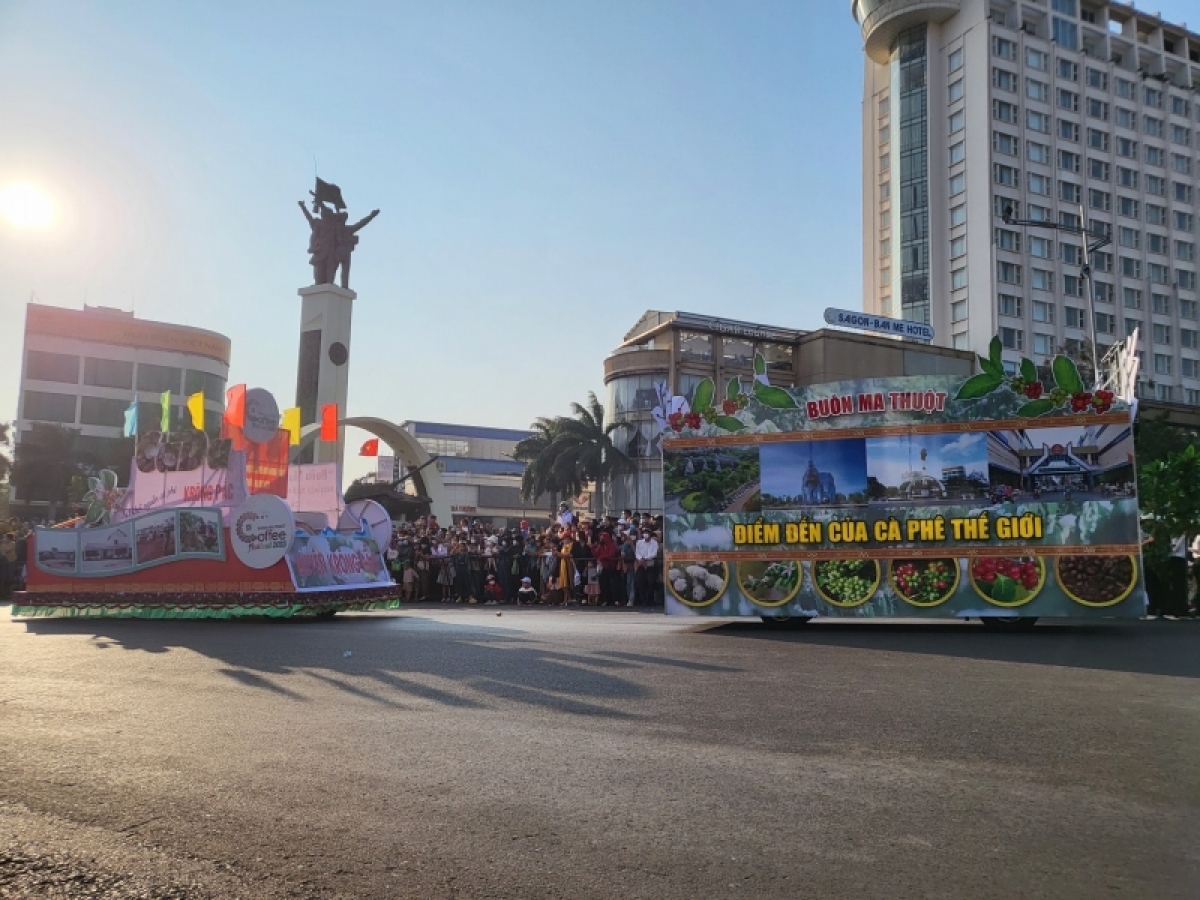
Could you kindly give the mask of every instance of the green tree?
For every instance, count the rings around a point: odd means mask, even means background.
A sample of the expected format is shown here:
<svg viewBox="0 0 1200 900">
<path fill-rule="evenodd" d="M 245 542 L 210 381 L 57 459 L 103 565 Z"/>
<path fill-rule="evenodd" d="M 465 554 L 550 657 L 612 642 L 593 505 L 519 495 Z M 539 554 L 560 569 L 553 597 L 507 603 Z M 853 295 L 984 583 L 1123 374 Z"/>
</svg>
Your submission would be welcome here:
<svg viewBox="0 0 1200 900">
<path fill-rule="evenodd" d="M 1144 519 L 1143 527 L 1152 539 L 1145 549 L 1146 564 L 1159 570 L 1170 553 L 1172 539 L 1182 536 L 1192 536 L 1200 531 L 1200 453 L 1195 445 L 1189 444 L 1186 448 L 1144 465 L 1139 468 L 1139 500 Z"/>
<path fill-rule="evenodd" d="M 1 448 L 0 451 L 0 481 L 6 479 L 11 471 L 12 463 L 11 459 Z M 0 448 L 8 447 L 11 442 L 9 431 L 10 427 L 8 423 L 0 423 Z"/>
<path fill-rule="evenodd" d="M 77 450 L 77 432 L 59 425 L 36 423 L 17 446 L 10 479 L 21 501 L 45 501 L 50 503 L 50 519 L 57 519 L 59 505 L 69 502 L 72 478 L 84 473 L 87 460 Z"/>
<path fill-rule="evenodd" d="M 551 494 L 553 503 L 559 491 L 559 486 L 553 482 L 552 475 L 553 456 L 550 450 L 558 433 L 556 420 L 540 416 L 531 426 L 532 434 L 516 444 L 512 457 L 527 464 L 522 476 L 521 494 L 524 499 L 530 501 L 545 494 Z"/>
</svg>

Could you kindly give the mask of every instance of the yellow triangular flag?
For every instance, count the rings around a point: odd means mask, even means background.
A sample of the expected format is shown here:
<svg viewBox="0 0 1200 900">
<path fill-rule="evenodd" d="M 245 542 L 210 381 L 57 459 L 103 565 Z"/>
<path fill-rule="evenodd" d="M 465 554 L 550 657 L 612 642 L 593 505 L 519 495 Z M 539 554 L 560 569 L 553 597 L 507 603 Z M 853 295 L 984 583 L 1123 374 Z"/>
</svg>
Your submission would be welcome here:
<svg viewBox="0 0 1200 900">
<path fill-rule="evenodd" d="M 204 393 L 202 391 L 191 395 L 187 398 L 186 405 L 190 413 L 193 427 L 202 431 L 204 430 Z"/>
<path fill-rule="evenodd" d="M 284 410 L 281 423 L 281 427 L 290 432 L 290 445 L 297 445 L 300 443 L 301 431 L 301 411 L 298 407 Z"/>
</svg>

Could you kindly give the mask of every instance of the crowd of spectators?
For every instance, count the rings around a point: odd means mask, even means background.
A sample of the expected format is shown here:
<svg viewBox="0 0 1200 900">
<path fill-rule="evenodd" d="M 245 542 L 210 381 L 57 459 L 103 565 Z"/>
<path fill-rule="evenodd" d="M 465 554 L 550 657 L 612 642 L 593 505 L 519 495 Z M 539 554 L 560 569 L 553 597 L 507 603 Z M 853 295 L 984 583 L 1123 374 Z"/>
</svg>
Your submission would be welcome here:
<svg viewBox="0 0 1200 900">
<path fill-rule="evenodd" d="M 650 606 L 662 603 L 662 518 L 627 510 L 619 517 L 577 518 L 564 503 L 541 527 L 534 527 L 525 519 L 516 527 L 500 528 L 475 520 L 462 519 L 457 525 L 442 526 L 433 515 L 394 526 L 391 544 L 384 556 L 407 601 L 532 605 Z"/>
</svg>

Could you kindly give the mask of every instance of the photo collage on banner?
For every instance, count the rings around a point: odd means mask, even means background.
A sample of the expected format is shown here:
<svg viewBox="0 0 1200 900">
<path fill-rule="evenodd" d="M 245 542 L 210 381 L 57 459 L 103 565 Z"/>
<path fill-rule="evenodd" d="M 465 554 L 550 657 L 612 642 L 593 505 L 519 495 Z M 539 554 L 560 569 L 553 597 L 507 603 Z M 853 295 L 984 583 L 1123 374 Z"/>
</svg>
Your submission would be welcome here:
<svg viewBox="0 0 1200 900">
<path fill-rule="evenodd" d="M 664 470 L 668 611 L 678 614 L 874 616 L 1055 615 L 1140 615 L 1144 604 L 1134 474 L 1132 430 L 1127 406 L 1080 416 L 1019 417 L 976 415 L 969 404 L 954 401 L 955 379 L 923 377 L 921 385 L 935 384 L 942 408 L 881 415 L 875 405 L 867 428 L 861 414 L 806 429 L 791 408 L 785 413 L 790 429 L 772 428 L 753 433 L 664 439 Z M 848 397 L 845 407 L 854 413 L 865 394 L 855 383 L 794 389 L 797 394 L 827 388 Z M 910 379 L 893 379 L 893 395 Z"/>
<path fill-rule="evenodd" d="M 216 508 L 187 507 L 147 513 L 113 525 L 80 529 L 36 529 L 34 564 L 49 574 L 106 577 L 186 559 L 209 559 L 219 561 L 225 560 L 225 546 L 221 510 Z"/>
</svg>

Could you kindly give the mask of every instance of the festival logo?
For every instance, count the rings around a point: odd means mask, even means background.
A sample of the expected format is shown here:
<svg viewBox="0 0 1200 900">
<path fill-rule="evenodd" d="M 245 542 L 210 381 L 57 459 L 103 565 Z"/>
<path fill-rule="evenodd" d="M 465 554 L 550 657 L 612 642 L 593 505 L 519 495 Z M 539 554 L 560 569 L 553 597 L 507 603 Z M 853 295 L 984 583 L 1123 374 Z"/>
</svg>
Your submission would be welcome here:
<svg viewBox="0 0 1200 900">
<path fill-rule="evenodd" d="M 266 569 L 283 559 L 291 545 L 295 530 L 295 521 L 291 511 L 283 500 L 271 494 L 259 494 L 251 496 L 231 513 L 231 541 L 235 555 L 246 566 L 256 569 Z"/>
</svg>

